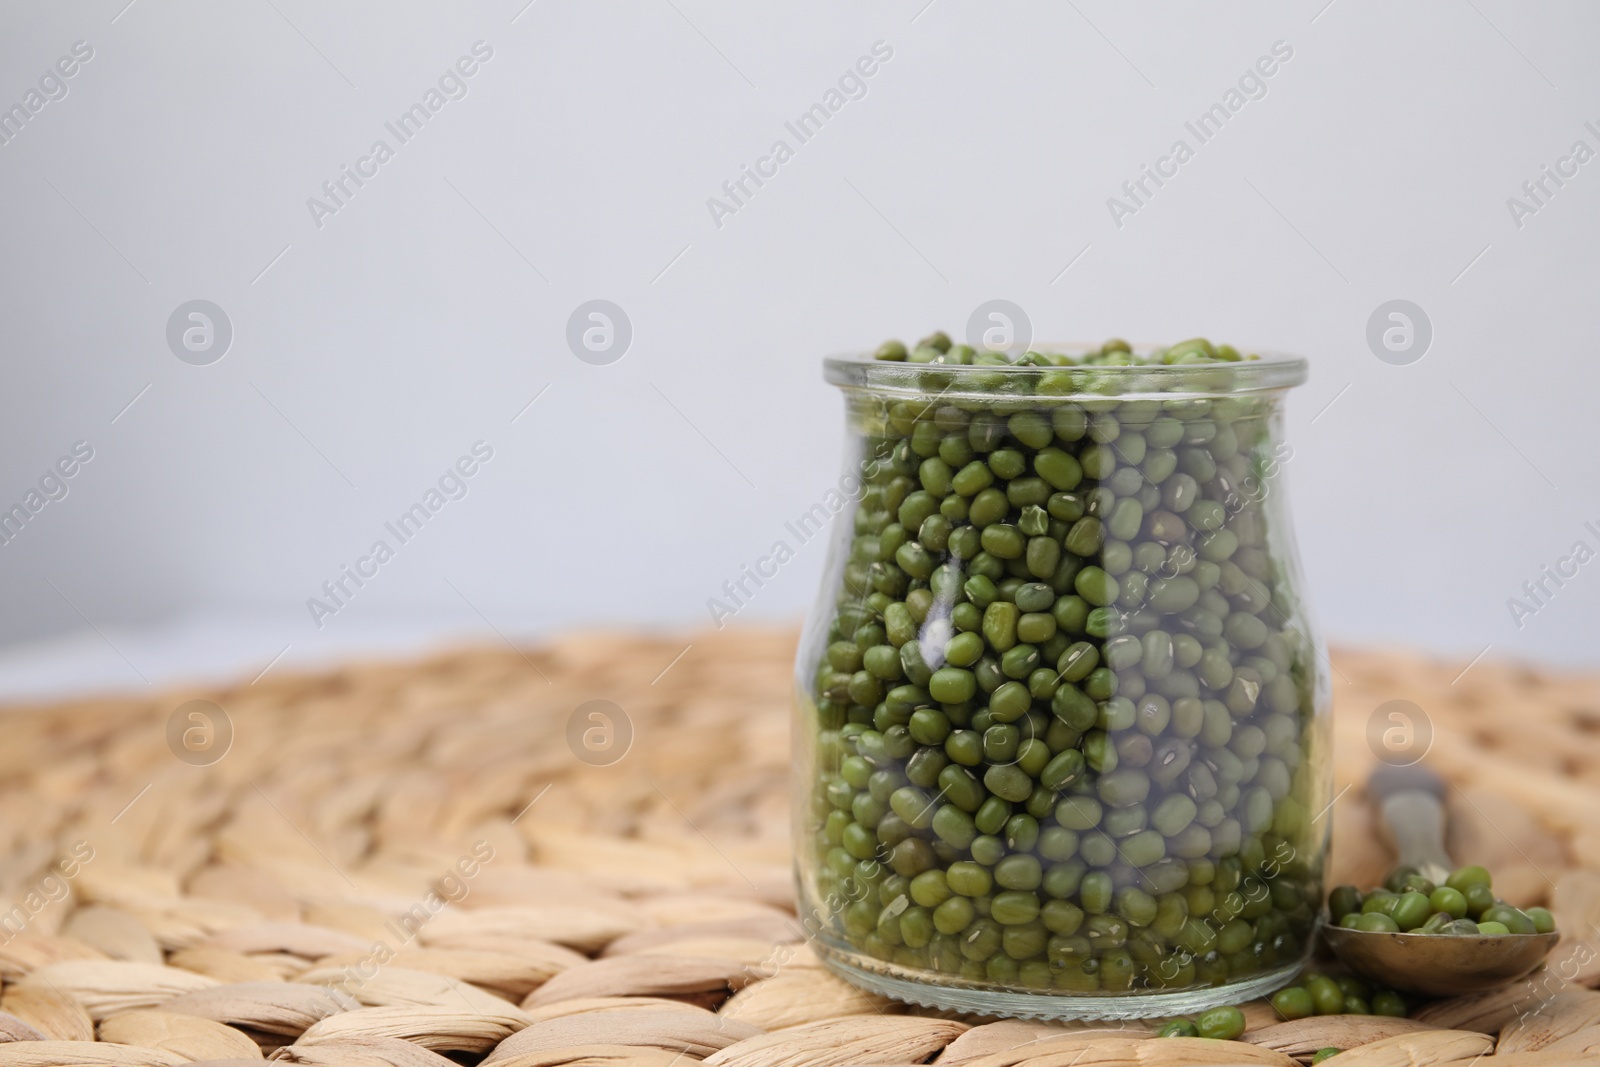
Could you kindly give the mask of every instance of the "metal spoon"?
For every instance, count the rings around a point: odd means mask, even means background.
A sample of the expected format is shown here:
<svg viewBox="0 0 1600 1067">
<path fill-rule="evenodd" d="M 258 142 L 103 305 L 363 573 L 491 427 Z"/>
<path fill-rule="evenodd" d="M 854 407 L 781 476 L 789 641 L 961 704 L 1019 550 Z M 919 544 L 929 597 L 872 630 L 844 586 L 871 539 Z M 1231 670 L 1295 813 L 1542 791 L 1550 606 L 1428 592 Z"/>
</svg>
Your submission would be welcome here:
<svg viewBox="0 0 1600 1067">
<path fill-rule="evenodd" d="M 1329 947 L 1350 969 L 1365 978 L 1398 991 L 1444 996 L 1472 993 L 1517 980 L 1536 969 L 1559 941 L 1558 933 L 1488 936 L 1477 936 L 1359 931 L 1330 925 L 1322 930 Z M 1400 864 L 1412 866 L 1428 879 L 1442 886 L 1452 867 L 1444 842 L 1446 785 L 1437 775 L 1419 766 L 1383 767 L 1373 773 L 1366 789 L 1377 804 L 1397 848 Z"/>
</svg>

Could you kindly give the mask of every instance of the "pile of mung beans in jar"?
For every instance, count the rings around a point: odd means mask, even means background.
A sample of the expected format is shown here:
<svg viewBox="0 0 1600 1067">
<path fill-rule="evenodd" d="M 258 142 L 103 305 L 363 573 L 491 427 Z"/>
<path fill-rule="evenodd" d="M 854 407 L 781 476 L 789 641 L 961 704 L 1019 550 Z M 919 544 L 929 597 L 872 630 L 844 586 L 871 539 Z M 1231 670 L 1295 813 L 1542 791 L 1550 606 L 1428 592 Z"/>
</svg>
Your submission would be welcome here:
<svg viewBox="0 0 1600 1067">
<path fill-rule="evenodd" d="M 1258 396 L 1095 397 L 1101 367 L 1235 363 L 1240 353 L 1199 339 L 1140 356 L 1118 340 L 1085 354 L 1004 356 L 955 344 L 940 332 L 911 347 L 888 341 L 876 359 L 928 365 L 926 396 L 856 395 L 850 416 L 865 440 L 862 491 L 829 631 L 814 677 L 817 769 L 811 816 L 823 937 L 869 960 L 979 986 L 1093 993 L 1211 986 L 1294 965 L 1307 955 L 1319 908 L 1325 824 L 1313 824 L 1328 784 L 1308 749 L 1323 743 L 1313 722 L 1318 686 L 1313 648 L 1297 624 L 1295 578 L 1269 528 L 1271 477 L 1287 451 L 1275 441 L 1270 399 Z M 1018 377 L 1011 366 L 1042 368 Z"/>
</svg>

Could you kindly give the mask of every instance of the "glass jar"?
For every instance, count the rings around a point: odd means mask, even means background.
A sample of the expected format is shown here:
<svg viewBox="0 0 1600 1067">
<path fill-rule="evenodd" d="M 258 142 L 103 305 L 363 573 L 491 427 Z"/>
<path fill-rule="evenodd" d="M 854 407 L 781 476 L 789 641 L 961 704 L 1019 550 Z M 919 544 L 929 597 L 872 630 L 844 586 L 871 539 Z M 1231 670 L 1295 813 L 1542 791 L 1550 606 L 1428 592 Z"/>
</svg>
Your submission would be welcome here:
<svg viewBox="0 0 1600 1067">
<path fill-rule="evenodd" d="M 1261 995 L 1287 983 L 1310 954 L 1320 922 L 1331 782 L 1326 659 L 1308 622 L 1280 470 L 1294 453 L 1282 439 L 1283 395 L 1307 373 L 1300 358 L 1241 358 L 1203 342 L 1199 362 L 1171 361 L 1176 348 L 1136 358 L 1119 341 L 1085 357 L 1028 355 L 1016 362 L 965 349 L 913 352 L 910 363 L 846 357 L 826 360 L 826 379 L 844 390 L 848 425 L 842 493 L 824 584 L 798 650 L 794 809 L 801 915 L 824 962 L 863 988 L 939 1009 L 1031 1017 L 1127 1018 L 1182 1014 Z"/>
</svg>

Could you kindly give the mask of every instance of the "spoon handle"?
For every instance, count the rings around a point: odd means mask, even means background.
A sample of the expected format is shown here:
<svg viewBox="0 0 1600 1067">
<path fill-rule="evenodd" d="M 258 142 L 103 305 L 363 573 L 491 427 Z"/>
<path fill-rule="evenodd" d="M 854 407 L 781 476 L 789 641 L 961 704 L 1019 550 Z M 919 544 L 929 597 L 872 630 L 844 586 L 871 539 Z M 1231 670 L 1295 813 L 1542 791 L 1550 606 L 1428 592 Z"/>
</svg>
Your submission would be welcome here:
<svg viewBox="0 0 1600 1067">
<path fill-rule="evenodd" d="M 1418 765 L 1404 767 L 1382 766 L 1372 773 L 1367 786 L 1368 795 L 1376 803 L 1397 849 L 1400 865 L 1415 867 L 1425 878 L 1442 885 L 1451 870 L 1451 861 L 1444 845 L 1445 811 L 1443 800 L 1448 787 L 1436 774 Z"/>
</svg>

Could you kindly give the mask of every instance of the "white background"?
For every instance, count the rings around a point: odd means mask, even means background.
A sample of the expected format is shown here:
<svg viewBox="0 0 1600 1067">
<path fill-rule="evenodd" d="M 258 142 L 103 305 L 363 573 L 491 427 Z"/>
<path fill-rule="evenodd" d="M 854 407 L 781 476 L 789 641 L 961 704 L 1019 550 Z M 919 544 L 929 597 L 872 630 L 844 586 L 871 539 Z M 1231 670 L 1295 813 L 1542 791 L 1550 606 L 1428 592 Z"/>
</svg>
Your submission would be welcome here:
<svg viewBox="0 0 1600 1067">
<path fill-rule="evenodd" d="M 1593 663 L 1600 562 L 1588 565 L 1519 629 L 1506 602 L 1600 521 L 1594 449 L 1600 160 L 1588 164 L 1518 229 L 1505 202 L 1600 123 L 1600 12 L 1592 4 L 1451 0 L 1198 4 L 963 2 L 740 4 L 693 0 L 313 4 L 310 0 L 99 0 L 72 4 L 7 3 L 0 32 L 0 106 L 8 107 L 80 39 L 95 55 L 0 153 L 1 507 L 10 507 L 79 439 L 95 457 L 0 555 L 0 633 L 12 682 L 72 649 L 81 684 L 141 685 L 204 660 L 233 671 L 333 654 L 362 642 L 413 646 L 443 635 L 528 635 L 572 626 L 691 627 L 708 623 L 706 602 L 838 476 L 840 399 L 819 377 L 821 355 L 962 326 L 978 302 L 1002 296 L 1028 309 L 1038 338 L 1170 341 L 1194 335 L 1309 356 L 1313 378 L 1291 398 L 1289 482 L 1315 608 L 1331 640 Z M 337 615 L 316 628 L 305 603 L 480 438 L 495 459 Z M 494 56 L 337 214 L 315 225 L 306 200 L 368 147 L 480 39 Z M 1145 207 L 1116 227 L 1106 200 L 1168 149 L 1277 40 L 1294 56 Z M 714 224 L 706 200 L 761 154 L 879 40 L 894 56 L 736 215 Z M 165 343 L 168 315 L 193 298 L 215 300 L 233 322 L 233 347 L 210 367 L 181 363 Z M 1364 339 L 1369 315 L 1395 297 L 1417 302 L 1434 325 L 1432 349 L 1409 367 L 1380 363 Z M 624 307 L 635 336 L 620 363 L 585 365 L 566 346 L 568 315 L 595 297 Z M 812 600 L 823 559 L 807 545 L 736 621 L 795 620 Z"/>
</svg>

